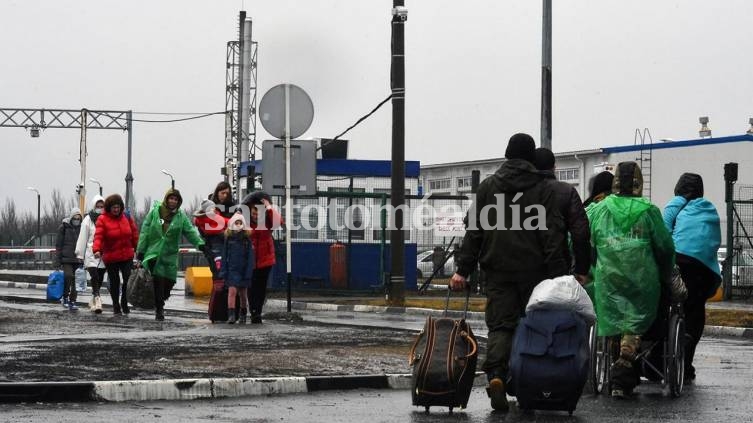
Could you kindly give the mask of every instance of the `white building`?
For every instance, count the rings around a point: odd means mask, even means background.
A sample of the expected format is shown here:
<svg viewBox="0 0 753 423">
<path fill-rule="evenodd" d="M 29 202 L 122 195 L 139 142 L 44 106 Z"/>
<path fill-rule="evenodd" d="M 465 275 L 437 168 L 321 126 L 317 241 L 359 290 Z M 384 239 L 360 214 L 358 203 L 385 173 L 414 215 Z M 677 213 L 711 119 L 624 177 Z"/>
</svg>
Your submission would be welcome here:
<svg viewBox="0 0 753 423">
<path fill-rule="evenodd" d="M 568 152 L 556 153 L 556 173 L 558 178 L 575 186 L 584 200 L 589 194 L 589 181 L 596 174 L 623 161 L 637 161 L 645 174 L 644 188 L 651 201 L 661 209 L 674 195 L 674 186 L 682 173 L 689 172 L 700 174 L 703 178 L 706 198 L 716 205 L 722 222 L 722 232 L 724 238 L 726 221 L 724 190 L 724 163 L 735 162 L 739 164 L 738 186 L 753 184 L 753 135 L 747 135 L 665 142 L 642 145 L 632 145 Z M 493 158 L 480 160 L 428 165 L 422 165 L 419 180 L 424 194 L 445 194 L 454 195 L 470 193 L 471 171 L 480 170 L 482 180 L 495 172 L 505 158 Z"/>
</svg>

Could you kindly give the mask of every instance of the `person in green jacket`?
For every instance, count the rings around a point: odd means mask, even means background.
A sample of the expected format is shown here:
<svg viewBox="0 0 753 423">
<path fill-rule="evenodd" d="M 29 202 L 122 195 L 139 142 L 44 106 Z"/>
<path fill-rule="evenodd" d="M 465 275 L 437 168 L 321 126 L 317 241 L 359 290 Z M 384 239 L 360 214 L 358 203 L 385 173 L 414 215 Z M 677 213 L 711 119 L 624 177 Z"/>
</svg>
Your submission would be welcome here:
<svg viewBox="0 0 753 423">
<path fill-rule="evenodd" d="M 642 196 L 643 180 L 640 169 L 635 162 L 623 162 L 618 165 L 611 195 L 587 209 L 591 229 L 592 243 L 595 250 L 594 292 L 597 315 L 597 336 L 621 336 L 620 355 L 612 366 L 612 397 L 623 397 L 630 394 L 636 385 L 638 378 L 634 363 L 642 337 L 651 326 L 657 316 L 662 284 L 670 284 L 674 260 L 674 246 L 672 238 L 665 225 L 660 210 Z"/>
<path fill-rule="evenodd" d="M 180 192 L 173 188 L 168 190 L 162 203 L 156 201 L 142 223 L 137 249 L 137 260 L 152 274 L 156 313 L 155 318 L 159 321 L 164 320 L 164 303 L 169 297 L 177 277 L 179 244 L 183 235 L 196 247 L 204 253 L 205 243 L 199 234 L 197 229 L 180 207 L 183 200 Z"/>
</svg>

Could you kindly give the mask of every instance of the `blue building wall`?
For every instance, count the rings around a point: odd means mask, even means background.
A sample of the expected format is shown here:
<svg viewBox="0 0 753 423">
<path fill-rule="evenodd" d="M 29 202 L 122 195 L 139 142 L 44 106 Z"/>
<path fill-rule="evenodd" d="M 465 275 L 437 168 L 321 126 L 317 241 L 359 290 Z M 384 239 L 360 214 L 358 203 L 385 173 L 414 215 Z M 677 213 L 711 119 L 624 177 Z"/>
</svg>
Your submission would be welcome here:
<svg viewBox="0 0 753 423">
<path fill-rule="evenodd" d="M 293 242 L 292 247 L 292 267 L 293 286 L 298 287 L 331 289 L 329 274 L 330 266 L 330 248 L 333 243 L 325 242 Z M 348 259 L 348 263 L 350 267 L 350 283 L 347 290 L 376 290 L 380 288 L 380 244 L 351 244 Z M 417 244 L 405 244 L 405 273 L 406 283 L 405 290 L 417 291 L 416 259 L 417 255 Z M 273 289 L 286 288 L 286 270 L 285 245 L 279 242 L 276 249 L 277 253 L 277 261 L 269 287 Z M 390 265 L 390 249 L 388 244 L 384 251 L 384 262 L 385 270 L 389 273 Z"/>
</svg>

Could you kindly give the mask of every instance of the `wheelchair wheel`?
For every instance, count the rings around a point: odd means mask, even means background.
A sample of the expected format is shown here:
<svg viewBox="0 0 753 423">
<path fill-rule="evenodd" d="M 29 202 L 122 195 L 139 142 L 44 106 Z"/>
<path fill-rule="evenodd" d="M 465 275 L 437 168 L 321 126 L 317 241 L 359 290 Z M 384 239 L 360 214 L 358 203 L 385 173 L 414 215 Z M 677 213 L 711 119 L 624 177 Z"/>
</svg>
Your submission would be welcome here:
<svg viewBox="0 0 753 423">
<path fill-rule="evenodd" d="M 683 318 L 679 315 L 671 315 L 670 320 L 669 331 L 666 342 L 667 342 L 665 364 L 665 384 L 668 385 L 672 397 L 679 397 L 682 392 L 684 384 L 684 370 L 685 372 L 684 361 L 685 323 Z"/>
<path fill-rule="evenodd" d="M 601 394 L 606 390 L 609 394 L 610 366 L 611 360 L 609 348 L 609 337 L 597 337 L 596 325 L 594 324 L 591 329 L 590 340 L 591 355 L 590 370 L 590 380 L 594 394 Z"/>
</svg>

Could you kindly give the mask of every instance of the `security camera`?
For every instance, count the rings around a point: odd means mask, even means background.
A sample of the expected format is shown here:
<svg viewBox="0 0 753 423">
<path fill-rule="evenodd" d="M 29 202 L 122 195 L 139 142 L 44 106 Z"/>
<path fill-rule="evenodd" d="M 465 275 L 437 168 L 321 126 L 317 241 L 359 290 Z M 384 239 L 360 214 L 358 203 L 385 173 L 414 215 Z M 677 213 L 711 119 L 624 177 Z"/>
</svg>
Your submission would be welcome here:
<svg viewBox="0 0 753 423">
<path fill-rule="evenodd" d="M 703 125 L 704 125 L 708 124 L 709 120 L 709 118 L 707 117 L 700 117 L 699 119 L 699 123 Z"/>
</svg>

